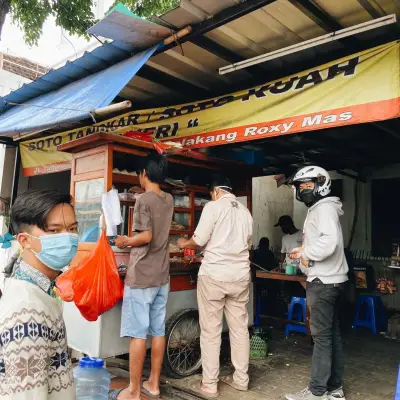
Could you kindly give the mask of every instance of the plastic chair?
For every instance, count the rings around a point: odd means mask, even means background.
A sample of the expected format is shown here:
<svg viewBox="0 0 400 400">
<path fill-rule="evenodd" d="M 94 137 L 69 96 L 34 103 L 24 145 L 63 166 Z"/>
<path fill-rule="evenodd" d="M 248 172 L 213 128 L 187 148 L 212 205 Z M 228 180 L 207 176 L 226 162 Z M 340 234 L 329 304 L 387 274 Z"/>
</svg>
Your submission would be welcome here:
<svg viewBox="0 0 400 400">
<path fill-rule="evenodd" d="M 363 296 L 359 296 L 357 304 L 353 328 L 360 327 L 365 327 L 370 328 L 375 336 L 381 328 L 385 332 L 387 325 L 386 315 L 383 303 L 379 296 L 361 295 Z M 363 309 L 365 312 L 364 318 L 361 318 Z"/>
<path fill-rule="evenodd" d="M 397 382 L 395 395 L 394 400 L 400 400 L 400 367 L 399 365 L 399 370 Z"/>
<path fill-rule="evenodd" d="M 90 227 L 83 233 L 81 240 L 81 242 L 86 242 L 93 243 L 97 242 L 98 239 L 100 234 L 100 230 L 98 225 L 94 225 Z"/>
<path fill-rule="evenodd" d="M 296 317 L 296 321 L 306 323 L 307 313 L 306 298 L 302 297 L 292 297 L 291 302 L 289 307 L 288 318 L 290 320 L 294 320 L 294 314 Z M 285 336 L 288 337 L 291 331 L 296 332 L 307 334 L 307 329 L 305 325 L 296 324 L 292 323 L 287 323 L 285 330 Z"/>
</svg>

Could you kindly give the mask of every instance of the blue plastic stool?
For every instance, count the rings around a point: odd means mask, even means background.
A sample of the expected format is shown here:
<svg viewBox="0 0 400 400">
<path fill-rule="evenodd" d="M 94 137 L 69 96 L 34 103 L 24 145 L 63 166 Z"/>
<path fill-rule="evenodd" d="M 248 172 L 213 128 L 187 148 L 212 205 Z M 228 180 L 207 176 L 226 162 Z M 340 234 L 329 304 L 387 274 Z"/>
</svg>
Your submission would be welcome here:
<svg viewBox="0 0 400 400">
<path fill-rule="evenodd" d="M 294 320 L 293 316 L 296 315 L 296 321 L 306 323 L 307 313 L 306 298 L 302 297 L 292 297 L 291 302 L 289 307 L 288 318 L 290 320 Z M 296 332 L 307 334 L 307 329 L 305 325 L 300 325 L 291 323 L 287 323 L 285 330 L 285 336 L 288 337 L 291 331 Z"/>
<path fill-rule="evenodd" d="M 361 295 L 363 296 L 359 296 L 357 304 L 353 328 L 360 327 L 365 327 L 370 328 L 375 335 L 378 333 L 378 330 L 386 330 L 387 326 L 387 323 L 385 311 L 383 303 L 379 296 Z M 365 318 L 361 319 L 361 312 L 364 308 L 365 314 Z"/>
<path fill-rule="evenodd" d="M 397 382 L 395 395 L 394 400 L 400 400 L 400 367 L 399 365 L 399 370 Z"/>
</svg>

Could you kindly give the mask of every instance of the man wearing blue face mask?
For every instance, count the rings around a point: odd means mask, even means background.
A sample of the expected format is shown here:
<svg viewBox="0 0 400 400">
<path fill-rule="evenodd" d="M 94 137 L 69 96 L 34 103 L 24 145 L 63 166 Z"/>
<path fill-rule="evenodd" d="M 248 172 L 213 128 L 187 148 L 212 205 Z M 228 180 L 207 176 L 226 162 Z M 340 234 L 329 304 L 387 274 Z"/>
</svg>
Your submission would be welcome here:
<svg viewBox="0 0 400 400">
<path fill-rule="evenodd" d="M 38 400 L 75 399 L 75 392 L 71 362 L 68 356 L 66 333 L 60 302 L 56 299 L 55 288 L 55 280 L 63 268 L 69 264 L 76 253 L 78 245 L 77 222 L 70 196 L 51 190 L 30 190 L 19 196 L 11 209 L 11 221 L 22 251 L 21 257 L 12 261 L 5 269 L 6 277 L 3 296 L 0 301 L 0 399 L 5 400 L 23 400 L 33 399 Z"/>
</svg>

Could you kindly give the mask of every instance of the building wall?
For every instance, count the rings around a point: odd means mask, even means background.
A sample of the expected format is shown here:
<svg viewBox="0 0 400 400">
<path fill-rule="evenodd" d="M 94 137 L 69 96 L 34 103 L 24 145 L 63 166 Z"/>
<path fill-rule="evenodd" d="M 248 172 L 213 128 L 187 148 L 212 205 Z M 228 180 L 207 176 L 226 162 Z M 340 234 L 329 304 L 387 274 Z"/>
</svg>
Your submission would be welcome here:
<svg viewBox="0 0 400 400">
<path fill-rule="evenodd" d="M 358 208 L 358 217 L 351 249 L 359 254 L 363 253 L 365 257 L 371 250 L 371 182 L 375 179 L 400 178 L 400 164 L 374 170 L 367 178 L 367 183 L 358 182 L 358 204 L 355 203 L 355 194 L 356 180 L 333 172 L 330 172 L 332 179 L 341 179 L 343 183 L 342 199 L 344 214 L 341 219 L 345 246 L 348 246 L 353 224 L 355 210 Z M 254 236 L 255 242 L 262 236 L 269 236 L 273 248 L 280 242 L 280 230 L 273 227 L 279 215 L 284 214 L 292 215 L 296 226 L 302 229 L 307 212 L 307 208 L 295 199 L 294 192 L 291 188 L 277 188 L 273 176 L 253 179 L 253 211 L 255 222 L 255 232 Z M 366 263 L 373 266 L 375 273 L 375 278 L 385 278 L 393 280 L 397 284 L 398 292 L 394 295 L 381 295 L 384 304 L 388 309 L 400 310 L 400 275 L 397 270 L 391 270 L 385 267 L 383 261 L 371 257 L 366 260 L 356 260 L 356 262 Z"/>
<path fill-rule="evenodd" d="M 286 186 L 279 188 L 276 187 L 276 183 L 273 177 L 264 177 L 253 179 L 253 211 L 255 222 L 255 228 L 254 239 L 256 243 L 263 236 L 269 236 L 272 248 L 276 246 L 280 243 L 281 237 L 279 230 L 273 227 L 280 215 L 287 214 L 292 217 L 297 228 L 302 229 L 307 213 L 307 207 L 302 203 L 296 200 L 294 190 Z M 355 194 L 356 180 L 330 171 L 331 179 L 342 179 L 342 201 L 344 214 L 341 218 L 341 222 L 345 246 L 348 246 L 353 225 L 355 209 L 358 208 L 358 216 L 351 248 L 354 250 L 368 252 L 371 250 L 371 181 L 374 179 L 386 179 L 400 177 L 400 164 L 386 167 L 385 169 L 377 170 L 370 175 L 366 183 L 358 182 L 357 186 L 358 194 L 358 205 L 355 204 Z"/>
<path fill-rule="evenodd" d="M 297 228 L 302 229 L 307 213 L 307 207 L 302 203 L 296 200 L 295 196 L 294 189 L 284 186 L 277 189 L 274 177 L 264 177 L 253 179 L 253 213 L 255 221 L 255 225 L 254 244 L 264 235 L 270 238 L 271 246 L 274 248 L 280 245 L 282 236 L 280 230 L 273 226 L 277 221 L 280 215 L 286 214 L 291 216 Z M 359 202 L 358 206 L 359 212 L 352 248 L 359 250 L 366 250 L 370 248 L 370 183 L 364 184 L 358 183 Z M 350 237 L 353 222 L 355 207 L 354 198 L 355 180 L 338 174 L 334 172 L 330 172 L 332 179 L 341 179 L 343 183 L 343 194 L 342 198 L 344 214 L 341 220 L 345 244 L 347 245 Z"/>
<path fill-rule="evenodd" d="M 19 57 L 4 53 L 0 53 L 0 65 L 3 70 L 8 71 L 17 75 L 22 76 L 30 80 L 34 80 L 39 77 L 47 73 L 48 69 L 40 64 L 29 60 L 23 57 Z"/>
<path fill-rule="evenodd" d="M 0 180 L 0 197 L 8 199 L 11 195 L 15 163 L 16 149 L 14 148 L 7 148 L 3 146 L 0 153 L 0 171 L 1 175 Z"/>
<path fill-rule="evenodd" d="M 11 72 L 1 69 L 0 70 L 0 97 L 8 94 L 12 91 L 17 89 L 23 85 L 23 84 L 31 82 L 30 80 L 26 78 Z"/>
<path fill-rule="evenodd" d="M 276 187 L 276 182 L 273 176 L 253 179 L 253 200 L 252 198 L 253 208 L 254 228 L 253 241 L 254 245 L 258 245 L 259 239 L 265 236 L 269 238 L 271 247 L 275 248 L 281 245 L 282 234 L 280 229 L 274 227 L 279 217 L 284 214 L 293 215 L 293 190 L 287 186 L 283 186 L 279 188 Z"/>
<path fill-rule="evenodd" d="M 13 177 L 15 158 L 15 148 L 7 148 L 3 145 L 0 145 L 0 197 L 6 200 L 9 200 L 11 196 Z M 8 218 L 0 215 L 0 235 L 4 235 L 8 230 Z"/>
<path fill-rule="evenodd" d="M 63 193 L 70 193 L 70 171 L 61 172 L 52 174 L 37 176 L 29 178 L 28 185 L 28 189 L 54 189 L 58 190 Z"/>
<path fill-rule="evenodd" d="M 370 181 L 366 183 L 358 182 L 358 205 L 355 204 L 355 190 L 356 180 L 330 171 L 331 179 L 342 179 L 342 207 L 345 214 L 340 218 L 342 227 L 345 246 L 348 246 L 353 225 L 355 209 L 358 208 L 358 216 L 352 244 L 352 249 L 363 251 L 369 251 L 371 247 L 371 237 L 370 233 L 371 225 L 371 195 L 370 193 L 371 185 Z M 302 229 L 307 213 L 307 208 L 304 204 L 299 202 L 293 197 L 294 206 L 293 207 L 294 211 L 293 218 L 296 226 Z M 399 173 L 400 176 L 400 168 Z"/>
<path fill-rule="evenodd" d="M 27 189 L 56 189 L 64 193 L 69 193 L 70 187 L 70 171 L 27 178 L 23 174 L 23 169 L 21 165 L 18 186 L 18 194 L 24 193 Z M 3 183 L 1 186 L 1 197 L 9 198 L 11 195 L 13 174 L 15 155 L 15 150 L 11 149 L 7 149 L 8 153 L 5 160 L 5 171 L 10 171 L 3 175 Z M 5 220 L 0 216 L 0 234 L 4 234 L 7 230 L 5 226 Z M 1 161 L 1 147 L 0 150 L 0 166 L 4 164 Z"/>
</svg>

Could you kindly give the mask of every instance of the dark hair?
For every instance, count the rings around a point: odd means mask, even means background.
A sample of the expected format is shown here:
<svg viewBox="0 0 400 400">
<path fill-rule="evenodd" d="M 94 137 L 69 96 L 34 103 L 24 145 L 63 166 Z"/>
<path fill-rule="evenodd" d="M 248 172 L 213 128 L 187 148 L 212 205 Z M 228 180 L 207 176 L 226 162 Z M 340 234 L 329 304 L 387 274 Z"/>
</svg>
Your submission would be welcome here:
<svg viewBox="0 0 400 400">
<path fill-rule="evenodd" d="M 227 176 L 220 174 L 215 174 L 217 175 L 213 175 L 212 180 L 208 187 L 209 191 L 211 192 L 217 187 L 223 187 L 223 190 L 232 193 L 232 184 L 230 180 Z"/>
<path fill-rule="evenodd" d="M 269 245 L 270 243 L 268 238 L 266 237 L 264 237 L 260 239 L 259 244 L 259 248 L 265 248 L 269 249 L 270 246 Z"/>
<path fill-rule="evenodd" d="M 145 171 L 147 176 L 151 182 L 160 184 L 164 182 L 168 175 L 168 162 L 166 157 L 160 155 L 156 152 L 151 151 L 146 157 L 139 159 L 139 164 L 136 172 L 138 175 Z"/>
<path fill-rule="evenodd" d="M 27 226 L 36 226 L 43 230 L 47 230 L 47 217 L 53 208 L 60 204 L 67 204 L 71 205 L 71 196 L 63 194 L 56 190 L 42 189 L 30 189 L 17 197 L 17 198 L 11 209 L 11 224 L 15 234 L 20 233 L 22 227 Z"/>
</svg>

